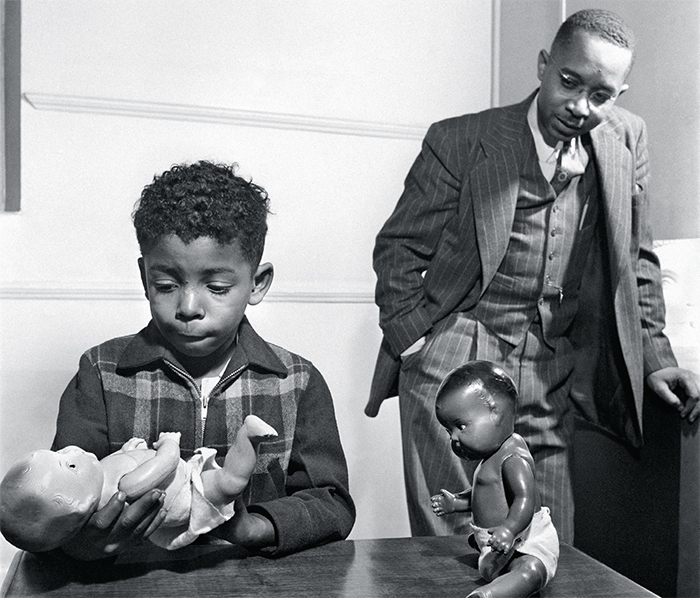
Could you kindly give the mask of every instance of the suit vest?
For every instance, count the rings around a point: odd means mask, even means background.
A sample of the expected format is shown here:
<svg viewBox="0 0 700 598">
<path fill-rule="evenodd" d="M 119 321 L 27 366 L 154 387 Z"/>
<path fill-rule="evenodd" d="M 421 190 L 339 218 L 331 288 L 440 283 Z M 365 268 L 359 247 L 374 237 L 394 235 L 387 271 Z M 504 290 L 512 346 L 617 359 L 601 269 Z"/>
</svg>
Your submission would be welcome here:
<svg viewBox="0 0 700 598">
<path fill-rule="evenodd" d="M 522 165 L 514 221 L 506 253 L 494 277 L 479 300 L 468 312 L 500 338 L 514 346 L 519 345 L 532 321 L 541 322 L 545 341 L 552 346 L 554 340 L 566 333 L 578 309 L 578 296 L 588 254 L 590 250 L 599 208 L 598 182 L 592 159 L 583 175 L 573 178 L 558 196 L 541 171 L 533 140 L 531 150 Z M 583 142 L 591 156 L 590 140 Z"/>
</svg>

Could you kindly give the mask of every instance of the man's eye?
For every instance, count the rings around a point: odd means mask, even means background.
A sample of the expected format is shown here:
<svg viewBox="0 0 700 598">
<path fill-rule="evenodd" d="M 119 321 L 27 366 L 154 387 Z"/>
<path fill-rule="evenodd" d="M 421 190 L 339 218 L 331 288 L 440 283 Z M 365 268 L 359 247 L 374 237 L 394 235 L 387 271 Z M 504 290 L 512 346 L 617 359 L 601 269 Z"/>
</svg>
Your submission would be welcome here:
<svg viewBox="0 0 700 598">
<path fill-rule="evenodd" d="M 156 291 L 162 293 L 167 293 L 173 291 L 176 287 L 175 283 L 165 282 L 157 282 L 153 284 Z"/>
<path fill-rule="evenodd" d="M 592 102 L 598 105 L 602 105 L 612 100 L 612 95 L 602 92 L 594 92 L 590 97 Z"/>
<path fill-rule="evenodd" d="M 561 84 L 565 89 L 570 90 L 574 90 L 578 88 L 577 82 L 572 78 L 562 74 L 560 78 Z"/>
<path fill-rule="evenodd" d="M 466 424 L 460 424 L 459 426 L 459 430 L 462 431 L 463 431 L 467 428 Z"/>
</svg>

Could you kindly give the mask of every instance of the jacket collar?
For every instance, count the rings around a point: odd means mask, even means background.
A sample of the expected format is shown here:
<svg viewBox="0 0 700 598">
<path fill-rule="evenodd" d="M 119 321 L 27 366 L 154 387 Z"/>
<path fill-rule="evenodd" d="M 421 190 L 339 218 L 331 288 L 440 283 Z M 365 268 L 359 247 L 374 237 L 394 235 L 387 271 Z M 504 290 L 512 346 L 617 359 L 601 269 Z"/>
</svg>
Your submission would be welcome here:
<svg viewBox="0 0 700 598">
<path fill-rule="evenodd" d="M 259 368 L 286 377 L 287 369 L 267 343 L 258 335 L 244 315 L 238 330 L 238 336 L 232 357 L 222 377 L 247 367 Z M 117 366 L 117 370 L 134 369 L 142 368 L 150 364 L 165 361 L 171 362 L 181 367 L 173 353 L 167 348 L 167 344 L 152 320 L 149 325 L 134 336 L 120 357 Z"/>
</svg>

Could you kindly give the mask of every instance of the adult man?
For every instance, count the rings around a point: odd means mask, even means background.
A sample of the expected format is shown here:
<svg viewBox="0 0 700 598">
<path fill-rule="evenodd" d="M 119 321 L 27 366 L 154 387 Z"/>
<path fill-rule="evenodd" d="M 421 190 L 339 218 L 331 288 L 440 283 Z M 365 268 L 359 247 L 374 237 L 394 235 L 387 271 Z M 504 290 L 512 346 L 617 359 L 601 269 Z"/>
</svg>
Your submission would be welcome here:
<svg viewBox="0 0 700 598">
<path fill-rule="evenodd" d="M 700 383 L 693 373 L 678 368 L 664 330 L 664 308 L 658 261 L 653 252 L 648 216 L 648 161 L 644 121 L 615 105 L 634 61 L 634 35 L 618 16 L 602 10 L 584 10 L 570 16 L 557 33 L 550 52 L 540 51 L 537 67 L 540 88 L 520 104 L 450 119 L 431 126 L 420 154 L 409 172 L 404 193 L 378 236 L 374 256 L 378 281 L 376 294 L 384 336 L 366 414 L 375 415 L 382 400 L 399 390 L 404 464 L 412 534 L 419 535 L 459 533 L 465 529 L 459 518 L 433 518 L 428 497 L 443 487 L 469 487 L 470 475 L 451 453 L 447 437 L 434 416 L 434 400 L 438 384 L 451 369 L 473 358 L 502 364 L 522 391 L 516 430 L 526 439 L 535 459 L 540 492 L 563 542 L 573 541 L 573 503 L 569 466 L 574 403 L 595 420 L 638 447 L 641 442 L 641 406 L 644 382 L 693 422 L 699 412 Z M 684 403 L 671 390 L 683 389 Z"/>
</svg>

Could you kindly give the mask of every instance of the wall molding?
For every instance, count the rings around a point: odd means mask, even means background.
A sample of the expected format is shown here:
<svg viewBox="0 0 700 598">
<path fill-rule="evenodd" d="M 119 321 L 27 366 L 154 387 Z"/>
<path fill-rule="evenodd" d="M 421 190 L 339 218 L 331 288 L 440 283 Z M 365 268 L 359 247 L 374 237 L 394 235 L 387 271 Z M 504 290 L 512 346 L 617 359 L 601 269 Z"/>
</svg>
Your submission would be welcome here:
<svg viewBox="0 0 700 598">
<path fill-rule="evenodd" d="M 193 105 L 138 101 L 121 99 L 28 92 L 23 95 L 26 102 L 37 110 L 44 110 L 181 121 L 295 130 L 329 134 L 347 135 L 412 140 L 422 140 L 429 126 L 394 123 L 386 123 L 295 114 L 290 114 Z"/>
<path fill-rule="evenodd" d="M 58 283 L 39 284 L 29 283 L 13 285 L 3 285 L 0 289 L 0 300 L 55 301 L 59 300 L 76 301 L 145 301 L 143 290 L 130 284 L 106 286 L 84 285 L 77 284 L 69 285 Z M 286 290 L 282 289 L 278 291 L 270 291 L 265 298 L 265 302 L 286 303 L 313 303 L 356 304 L 365 303 L 374 304 L 374 294 L 370 292 L 362 292 L 342 290 L 322 291 L 324 292 Z"/>
</svg>

